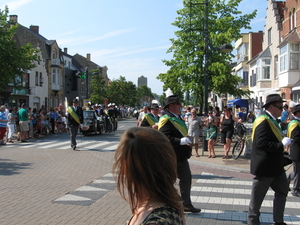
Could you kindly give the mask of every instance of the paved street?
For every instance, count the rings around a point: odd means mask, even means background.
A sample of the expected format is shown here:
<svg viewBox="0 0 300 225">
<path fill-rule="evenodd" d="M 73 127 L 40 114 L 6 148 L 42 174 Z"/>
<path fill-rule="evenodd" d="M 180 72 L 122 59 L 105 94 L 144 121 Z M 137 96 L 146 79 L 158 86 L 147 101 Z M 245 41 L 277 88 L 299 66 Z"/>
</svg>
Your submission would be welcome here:
<svg viewBox="0 0 300 225">
<path fill-rule="evenodd" d="M 115 187 L 114 180 L 111 173 L 114 153 L 121 135 L 127 128 L 135 125 L 136 119 L 126 119 L 119 122 L 119 128 L 117 132 L 83 137 L 79 134 L 77 139 L 78 151 L 70 150 L 69 133 L 48 135 L 43 138 L 25 143 L 15 143 L 0 147 L 0 210 L 0 225 L 27 224 L 33 225 L 38 224 L 124 224 L 132 215 L 127 204 L 119 195 Z M 250 196 L 252 176 L 249 172 L 249 160 L 245 158 L 224 160 L 221 159 L 222 151 L 222 146 L 216 146 L 217 159 L 209 159 L 205 156 L 197 157 L 191 156 L 190 163 L 193 175 L 192 200 L 195 206 L 203 210 L 198 214 L 186 214 L 187 225 L 210 224 L 246 224 L 246 218 Z M 289 195 L 286 207 L 285 218 L 287 224 L 300 224 L 300 199 Z M 269 192 L 265 199 L 261 212 L 262 224 L 272 224 L 272 191 Z"/>
</svg>

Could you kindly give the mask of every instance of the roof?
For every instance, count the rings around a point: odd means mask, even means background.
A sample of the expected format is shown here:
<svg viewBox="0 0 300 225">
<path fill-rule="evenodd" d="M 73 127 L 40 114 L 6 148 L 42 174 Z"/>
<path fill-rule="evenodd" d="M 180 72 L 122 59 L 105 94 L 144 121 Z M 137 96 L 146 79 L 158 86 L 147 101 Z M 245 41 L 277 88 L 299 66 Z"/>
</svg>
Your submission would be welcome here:
<svg viewBox="0 0 300 225">
<path fill-rule="evenodd" d="M 300 41 L 300 39 L 298 33 L 296 29 L 293 29 L 287 36 L 279 45 L 279 47 L 285 45 L 287 43 L 299 43 Z"/>
<path fill-rule="evenodd" d="M 268 58 L 272 57 L 271 50 L 270 52 L 270 48 L 269 45 L 266 49 L 258 54 L 249 61 L 248 60 L 247 64 L 250 64 L 260 58 Z"/>
</svg>

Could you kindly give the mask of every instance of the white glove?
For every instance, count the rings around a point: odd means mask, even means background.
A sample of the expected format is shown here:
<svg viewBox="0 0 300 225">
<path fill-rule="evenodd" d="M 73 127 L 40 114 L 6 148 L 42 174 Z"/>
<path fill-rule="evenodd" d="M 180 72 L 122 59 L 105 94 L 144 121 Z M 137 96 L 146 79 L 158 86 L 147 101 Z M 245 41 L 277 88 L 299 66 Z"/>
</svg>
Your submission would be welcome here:
<svg viewBox="0 0 300 225">
<path fill-rule="evenodd" d="M 181 137 L 180 144 L 181 145 L 189 145 L 189 143 L 192 143 L 188 137 L 183 137 L 182 139 Z"/>
<path fill-rule="evenodd" d="M 291 144 L 293 139 L 286 137 L 284 137 L 281 142 L 282 142 L 282 143 L 284 146 L 285 147 Z"/>
</svg>

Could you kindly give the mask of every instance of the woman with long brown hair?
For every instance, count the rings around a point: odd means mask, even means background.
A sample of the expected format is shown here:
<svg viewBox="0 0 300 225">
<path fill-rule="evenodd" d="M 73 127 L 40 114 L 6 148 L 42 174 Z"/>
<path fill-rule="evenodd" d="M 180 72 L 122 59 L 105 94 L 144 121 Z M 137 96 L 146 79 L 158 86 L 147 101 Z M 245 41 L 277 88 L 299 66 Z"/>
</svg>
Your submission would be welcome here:
<svg viewBox="0 0 300 225">
<path fill-rule="evenodd" d="M 120 194 L 129 204 L 133 215 L 127 225 L 140 224 L 169 224 L 180 225 L 185 224 L 184 219 L 182 200 L 177 190 L 174 185 L 176 181 L 177 176 L 176 155 L 169 140 L 161 133 L 157 130 L 145 127 L 134 127 L 129 129 L 123 134 L 115 155 L 115 162 L 113 166 L 113 171 L 116 178 L 117 187 Z"/>
</svg>

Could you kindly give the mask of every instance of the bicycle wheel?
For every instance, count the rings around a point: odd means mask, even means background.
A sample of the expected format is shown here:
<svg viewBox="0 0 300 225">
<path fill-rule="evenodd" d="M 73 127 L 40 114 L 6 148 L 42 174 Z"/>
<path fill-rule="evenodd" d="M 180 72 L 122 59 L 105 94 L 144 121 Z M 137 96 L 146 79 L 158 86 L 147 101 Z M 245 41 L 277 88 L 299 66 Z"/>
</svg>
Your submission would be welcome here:
<svg viewBox="0 0 300 225">
<path fill-rule="evenodd" d="M 243 151 L 245 142 L 245 140 L 241 139 L 237 141 L 234 146 L 232 151 L 232 155 L 233 159 L 238 159 Z"/>
</svg>

